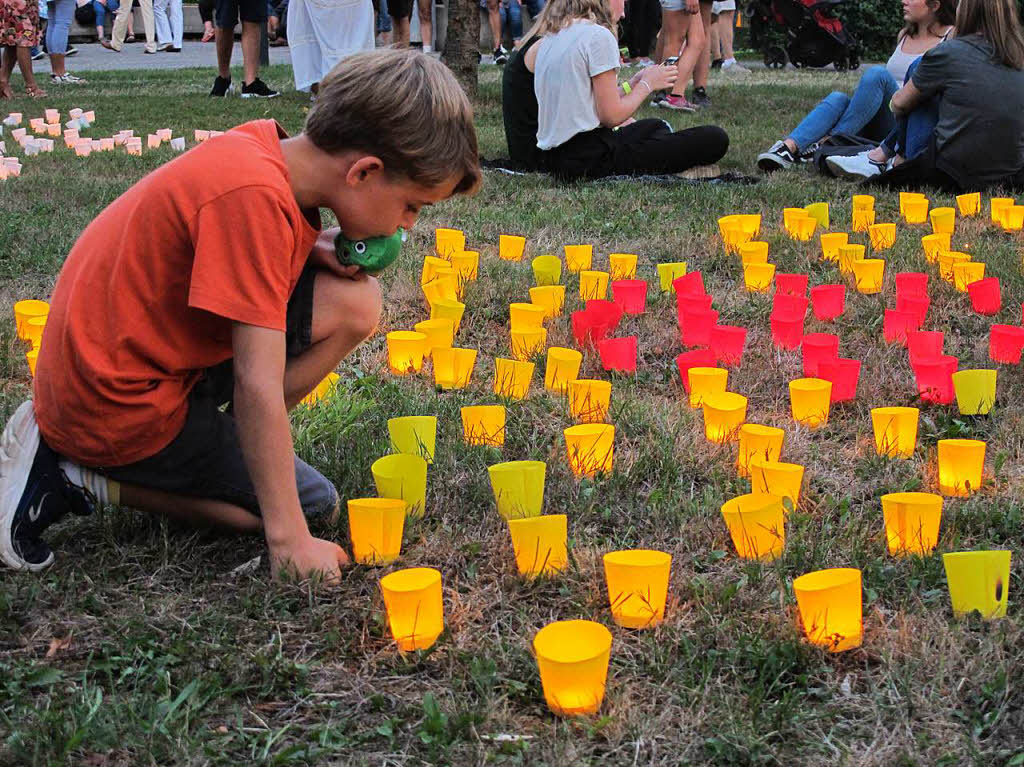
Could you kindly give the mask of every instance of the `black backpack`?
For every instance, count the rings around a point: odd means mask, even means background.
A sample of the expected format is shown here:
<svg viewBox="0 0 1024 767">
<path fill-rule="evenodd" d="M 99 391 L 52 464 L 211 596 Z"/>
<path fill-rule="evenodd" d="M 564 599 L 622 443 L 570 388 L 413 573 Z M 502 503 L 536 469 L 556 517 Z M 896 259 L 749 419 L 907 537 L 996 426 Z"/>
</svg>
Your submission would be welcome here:
<svg viewBox="0 0 1024 767">
<path fill-rule="evenodd" d="M 90 27 L 96 25 L 97 15 L 92 1 L 77 6 L 74 13 L 77 23 L 83 26 Z"/>
</svg>

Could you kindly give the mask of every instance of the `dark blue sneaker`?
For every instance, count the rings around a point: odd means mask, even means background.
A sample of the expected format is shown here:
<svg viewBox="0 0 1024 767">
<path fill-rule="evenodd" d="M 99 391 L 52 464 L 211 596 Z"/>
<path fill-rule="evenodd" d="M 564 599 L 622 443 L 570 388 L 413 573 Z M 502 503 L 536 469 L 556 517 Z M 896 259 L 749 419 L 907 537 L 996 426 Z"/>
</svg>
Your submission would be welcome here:
<svg viewBox="0 0 1024 767">
<path fill-rule="evenodd" d="M 82 515 L 92 513 L 92 507 L 82 491 L 69 485 L 59 467 L 57 454 L 42 439 L 34 415 L 33 407 L 31 401 L 22 404 L 13 415 L 0 438 L 0 561 L 14 569 L 42 570 L 51 565 L 55 557 L 41 536 L 46 529 L 70 512 Z"/>
</svg>

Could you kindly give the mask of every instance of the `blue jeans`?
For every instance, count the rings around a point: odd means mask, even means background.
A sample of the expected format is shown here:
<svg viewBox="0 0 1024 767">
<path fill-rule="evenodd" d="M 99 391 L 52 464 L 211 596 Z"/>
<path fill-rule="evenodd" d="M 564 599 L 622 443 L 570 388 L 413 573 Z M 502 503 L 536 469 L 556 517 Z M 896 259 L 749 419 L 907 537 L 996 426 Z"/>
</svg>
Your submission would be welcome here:
<svg viewBox="0 0 1024 767">
<path fill-rule="evenodd" d="M 911 160 L 924 153 L 929 147 L 938 122 L 941 99 L 936 96 L 922 103 L 906 116 L 898 118 L 894 132 L 896 151 L 903 156 L 905 160 Z M 908 82 L 916 69 L 920 59 L 912 63 L 908 70 L 907 77 Z"/>
<path fill-rule="evenodd" d="M 520 0 L 508 0 L 500 4 L 500 12 L 503 26 L 508 25 L 513 39 L 517 40 L 521 38 L 523 34 L 522 14 Z M 531 19 L 535 22 L 544 5 L 544 0 L 526 0 L 526 6 L 530 14 Z"/>
<path fill-rule="evenodd" d="M 866 70 L 852 96 L 839 92 L 834 92 L 825 97 L 800 123 L 788 138 L 795 142 L 800 151 L 826 136 L 836 133 L 846 133 L 880 141 L 895 128 L 895 120 L 887 105 L 900 86 L 883 66 L 872 66 Z"/>
<path fill-rule="evenodd" d="M 118 0 L 106 0 L 106 6 L 96 0 L 93 0 L 93 4 L 96 14 L 96 21 L 95 26 L 102 29 L 104 27 L 105 15 L 108 12 L 112 14 L 116 13 L 120 5 Z"/>
<path fill-rule="evenodd" d="M 76 4 L 75 0 L 48 0 L 47 5 L 48 24 L 46 32 L 46 48 L 48 54 L 66 54 L 68 46 L 68 36 Z"/>
<path fill-rule="evenodd" d="M 387 0 L 379 0 L 379 11 L 376 15 L 375 26 L 376 33 L 388 32 L 392 32 L 392 22 L 388 10 Z"/>
</svg>

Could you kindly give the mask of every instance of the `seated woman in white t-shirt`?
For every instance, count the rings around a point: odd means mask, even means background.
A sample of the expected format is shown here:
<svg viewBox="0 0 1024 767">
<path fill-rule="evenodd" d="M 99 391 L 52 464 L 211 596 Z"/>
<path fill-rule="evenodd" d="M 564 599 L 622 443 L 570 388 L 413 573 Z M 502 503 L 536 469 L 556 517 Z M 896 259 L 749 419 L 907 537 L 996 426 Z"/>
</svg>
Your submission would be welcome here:
<svg viewBox="0 0 1024 767">
<path fill-rule="evenodd" d="M 643 70 L 622 88 L 618 85 L 619 49 L 613 30 L 623 14 L 625 0 L 549 0 L 532 35 L 544 36 L 537 46 L 534 86 L 538 103 L 537 145 L 542 168 L 563 179 L 596 178 L 614 175 L 640 175 L 674 173 L 717 162 L 728 151 L 728 135 L 718 126 L 704 126 L 676 132 L 662 120 L 648 119 L 626 123 L 652 92 L 671 87 L 677 76 L 676 67 L 653 66 Z"/>
</svg>

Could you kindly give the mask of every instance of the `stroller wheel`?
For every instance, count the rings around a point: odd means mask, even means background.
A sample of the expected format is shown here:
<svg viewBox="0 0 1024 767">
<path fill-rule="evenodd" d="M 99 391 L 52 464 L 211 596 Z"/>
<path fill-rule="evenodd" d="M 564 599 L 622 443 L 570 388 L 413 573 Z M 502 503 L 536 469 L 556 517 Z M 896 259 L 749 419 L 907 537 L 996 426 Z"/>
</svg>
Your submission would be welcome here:
<svg viewBox="0 0 1024 767">
<path fill-rule="evenodd" d="M 788 55 L 783 47 L 779 46 L 769 46 L 764 53 L 764 63 L 766 67 L 773 69 L 784 69 L 788 62 Z"/>
<path fill-rule="evenodd" d="M 834 60 L 834 66 L 837 71 L 847 71 L 850 67 L 850 63 L 848 59 L 844 58 Z"/>
<path fill-rule="evenodd" d="M 857 54 L 852 54 L 849 58 L 849 70 L 856 70 L 860 68 L 861 62 Z"/>
</svg>

